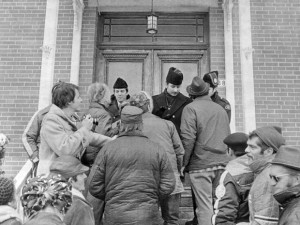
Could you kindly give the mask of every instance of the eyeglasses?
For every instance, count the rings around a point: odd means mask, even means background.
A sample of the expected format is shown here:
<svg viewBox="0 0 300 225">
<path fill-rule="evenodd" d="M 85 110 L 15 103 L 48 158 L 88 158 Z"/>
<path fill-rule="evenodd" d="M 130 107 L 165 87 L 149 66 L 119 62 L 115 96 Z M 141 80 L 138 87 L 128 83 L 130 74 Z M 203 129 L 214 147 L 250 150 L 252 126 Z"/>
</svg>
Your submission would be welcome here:
<svg viewBox="0 0 300 225">
<path fill-rule="evenodd" d="M 271 180 L 273 180 L 277 183 L 278 183 L 280 179 L 279 178 L 281 177 L 291 175 L 289 174 L 283 174 L 281 175 L 276 176 L 272 175 L 269 175 Z"/>
</svg>

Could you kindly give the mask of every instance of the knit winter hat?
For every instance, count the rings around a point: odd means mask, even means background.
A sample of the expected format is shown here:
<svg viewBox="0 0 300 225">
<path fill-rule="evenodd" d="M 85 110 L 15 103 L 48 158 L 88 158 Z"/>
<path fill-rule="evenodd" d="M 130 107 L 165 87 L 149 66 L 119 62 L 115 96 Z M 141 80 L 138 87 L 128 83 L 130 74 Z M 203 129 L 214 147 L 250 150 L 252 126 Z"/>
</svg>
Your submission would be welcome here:
<svg viewBox="0 0 300 225">
<path fill-rule="evenodd" d="M 182 72 L 178 69 L 174 67 L 171 67 L 168 72 L 166 79 L 166 82 L 169 83 L 173 84 L 174 85 L 181 85 L 183 80 L 183 76 Z"/>
<path fill-rule="evenodd" d="M 14 189 L 14 185 L 12 180 L 8 178 L 4 177 L 0 177 L 0 205 L 6 205 L 13 199 Z"/>
<path fill-rule="evenodd" d="M 114 89 L 119 89 L 128 88 L 128 86 L 126 82 L 126 81 L 119 77 L 118 79 L 117 77 L 117 79 L 113 86 Z"/>
</svg>

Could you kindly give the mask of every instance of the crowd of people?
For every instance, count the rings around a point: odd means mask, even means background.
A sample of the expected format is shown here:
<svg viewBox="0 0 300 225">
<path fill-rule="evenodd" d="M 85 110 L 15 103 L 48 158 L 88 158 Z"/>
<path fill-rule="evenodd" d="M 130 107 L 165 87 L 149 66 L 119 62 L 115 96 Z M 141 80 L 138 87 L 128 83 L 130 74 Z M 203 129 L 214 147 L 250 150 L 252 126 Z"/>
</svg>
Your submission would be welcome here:
<svg viewBox="0 0 300 225">
<path fill-rule="evenodd" d="M 258 225 L 295 225 L 300 223 L 300 148 L 287 145 L 283 137 L 281 128 L 277 126 L 260 127 L 248 134 L 238 132 L 230 133 L 231 106 L 228 101 L 218 96 L 218 71 L 206 73 L 202 79 L 196 75 L 186 89 L 188 97 L 179 92 L 184 76 L 179 69 L 171 67 L 166 77 L 166 88 L 161 94 L 153 96 L 143 91 L 129 95 L 128 83 L 121 78 L 117 79 L 113 87 L 113 96 L 105 83 L 94 83 L 89 86 L 87 92 L 89 107 L 85 112 L 82 108 L 82 99 L 79 93 L 79 87 L 71 83 L 59 82 L 52 87 L 52 104 L 35 113 L 25 129 L 22 140 L 33 166 L 31 177 L 22 188 L 20 200 L 24 210 L 25 220 L 16 211 L 15 187 L 12 180 L 2 175 L 0 177 L 0 224 L 51 225 L 103 225 L 123 224 L 129 225 L 180 224 L 180 213 L 181 195 L 185 190 L 183 184 L 185 176 L 189 176 L 194 210 L 194 218 L 184 224 L 215 225 L 243 224 Z M 3 142 L 1 151 L 8 142 Z"/>
</svg>

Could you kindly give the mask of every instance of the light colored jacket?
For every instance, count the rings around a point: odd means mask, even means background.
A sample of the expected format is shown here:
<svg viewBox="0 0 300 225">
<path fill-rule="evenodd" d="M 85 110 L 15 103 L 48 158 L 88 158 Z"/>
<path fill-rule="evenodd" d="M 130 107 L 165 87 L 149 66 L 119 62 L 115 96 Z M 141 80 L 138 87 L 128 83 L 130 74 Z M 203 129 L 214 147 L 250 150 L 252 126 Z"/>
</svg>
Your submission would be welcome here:
<svg viewBox="0 0 300 225">
<path fill-rule="evenodd" d="M 148 112 L 142 115 L 143 123 L 143 133 L 151 140 L 161 145 L 166 152 L 169 160 L 172 166 L 176 180 L 176 184 L 175 189 L 172 194 L 176 194 L 179 193 L 184 192 L 184 188 L 182 183 L 180 179 L 179 172 L 181 169 L 183 161 L 184 150 L 179 136 L 175 126 L 171 121 L 164 120 Z"/>
<path fill-rule="evenodd" d="M 279 204 L 275 199 L 272 194 L 272 189 L 269 176 L 270 170 L 270 163 L 274 157 L 274 154 L 270 157 L 260 159 L 262 160 L 255 161 L 249 165 L 252 170 L 255 174 L 255 179 L 250 190 L 249 197 L 250 225 L 277 225 L 279 216 Z"/>
<path fill-rule="evenodd" d="M 53 160 L 61 155 L 68 154 L 72 155 L 80 159 L 87 146 L 91 145 L 94 146 L 101 147 L 111 140 L 111 138 L 100 134 L 94 133 L 90 131 L 84 127 L 77 129 L 77 128 L 72 120 L 66 116 L 64 112 L 58 107 L 56 105 L 52 105 L 48 113 L 45 117 L 42 124 L 41 133 L 41 143 L 39 153 L 39 159 L 40 159 L 37 171 L 37 176 L 42 174 L 49 175 L 49 168 Z"/>
<path fill-rule="evenodd" d="M 17 214 L 16 210 L 11 207 L 7 205 L 1 205 L 0 208 L 0 224 L 7 225 L 22 225 L 22 221 L 20 215 Z"/>
</svg>

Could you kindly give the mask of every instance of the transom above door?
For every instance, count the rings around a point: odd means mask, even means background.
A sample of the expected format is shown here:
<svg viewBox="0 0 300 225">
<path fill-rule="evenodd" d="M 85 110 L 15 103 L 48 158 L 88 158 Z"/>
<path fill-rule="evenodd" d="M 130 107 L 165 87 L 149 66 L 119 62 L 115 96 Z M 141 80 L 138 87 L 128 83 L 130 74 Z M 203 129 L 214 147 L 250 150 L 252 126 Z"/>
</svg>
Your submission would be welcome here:
<svg viewBox="0 0 300 225">
<path fill-rule="evenodd" d="M 186 95 L 186 86 L 191 83 L 193 76 L 201 76 L 209 70 L 207 19 L 206 15 L 202 14 L 186 15 L 160 15 L 158 21 L 158 33 L 152 36 L 146 33 L 147 26 L 146 15 L 132 15 L 132 17 L 112 15 L 107 14 L 100 17 L 97 51 L 94 80 L 107 83 L 110 89 L 118 77 L 122 77 L 128 84 L 130 94 L 136 93 L 142 90 L 146 91 L 151 95 L 160 93 L 164 89 L 166 76 L 170 67 L 175 67 L 182 71 L 184 76 L 181 92 Z"/>
</svg>

